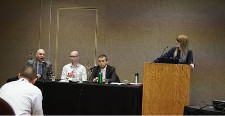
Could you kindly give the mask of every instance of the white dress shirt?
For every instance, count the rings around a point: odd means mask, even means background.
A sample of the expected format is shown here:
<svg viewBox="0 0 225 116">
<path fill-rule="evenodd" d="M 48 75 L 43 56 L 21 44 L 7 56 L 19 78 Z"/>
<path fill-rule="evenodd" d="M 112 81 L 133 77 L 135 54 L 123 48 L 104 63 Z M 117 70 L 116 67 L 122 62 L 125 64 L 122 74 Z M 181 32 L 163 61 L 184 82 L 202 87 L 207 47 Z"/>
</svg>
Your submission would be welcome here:
<svg viewBox="0 0 225 116">
<path fill-rule="evenodd" d="M 87 81 L 87 79 L 86 68 L 82 65 L 78 63 L 76 66 L 72 66 L 72 63 L 70 63 L 66 65 L 63 67 L 62 75 L 61 73 L 61 79 L 66 79 L 66 78 L 68 75 L 68 73 L 73 73 L 73 76 L 76 78 L 82 79 L 82 81 Z"/>
<path fill-rule="evenodd" d="M 42 94 L 41 90 L 37 87 L 35 86 L 26 79 L 25 78 L 21 78 L 18 80 L 7 83 L 1 87 L 0 92 L 0 97 L 2 98 L 10 104 L 14 110 L 15 114 L 18 115 L 43 115 L 42 104 Z"/>
<path fill-rule="evenodd" d="M 104 69 L 101 69 L 102 76 L 102 80 L 106 79 L 106 70 L 107 64 Z"/>
</svg>

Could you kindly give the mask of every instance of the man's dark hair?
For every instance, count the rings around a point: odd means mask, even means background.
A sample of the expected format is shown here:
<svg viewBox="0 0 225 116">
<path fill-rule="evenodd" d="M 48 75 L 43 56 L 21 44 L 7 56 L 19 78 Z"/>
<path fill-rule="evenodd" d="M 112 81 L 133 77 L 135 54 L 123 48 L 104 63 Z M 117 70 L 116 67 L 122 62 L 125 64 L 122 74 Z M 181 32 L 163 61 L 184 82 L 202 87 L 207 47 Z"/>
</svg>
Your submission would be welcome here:
<svg viewBox="0 0 225 116">
<path fill-rule="evenodd" d="M 31 80 L 31 81 L 35 79 L 37 74 L 35 69 L 31 66 L 24 66 L 21 71 L 20 74 L 20 76 L 22 76 L 27 78 Z"/>
<path fill-rule="evenodd" d="M 108 60 L 107 56 L 103 54 L 101 54 L 101 56 L 100 54 L 98 58 L 102 58 L 105 57 L 106 61 Z"/>
</svg>

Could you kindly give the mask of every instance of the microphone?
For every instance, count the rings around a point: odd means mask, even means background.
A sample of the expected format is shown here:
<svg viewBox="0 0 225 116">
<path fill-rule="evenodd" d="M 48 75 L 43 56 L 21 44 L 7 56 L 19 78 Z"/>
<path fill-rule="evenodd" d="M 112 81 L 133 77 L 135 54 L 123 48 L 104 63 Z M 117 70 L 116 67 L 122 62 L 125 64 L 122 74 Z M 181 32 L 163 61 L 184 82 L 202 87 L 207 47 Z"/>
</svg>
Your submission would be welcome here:
<svg viewBox="0 0 225 116">
<path fill-rule="evenodd" d="M 43 60 L 42 63 L 45 64 L 47 63 Z"/>
<path fill-rule="evenodd" d="M 42 64 L 43 69 L 45 69 L 47 64 L 46 61 L 43 60 L 42 62 L 43 66 Z"/>
<path fill-rule="evenodd" d="M 159 60 L 163 58 L 163 55 L 165 51 L 168 47 L 168 45 L 165 49 L 164 47 L 163 53 L 162 51 L 161 56 L 154 60 L 153 63 L 157 63 L 162 62 Z"/>
<path fill-rule="evenodd" d="M 41 66 L 45 67 L 47 63 L 43 60 L 42 63 L 43 65 Z"/>
<path fill-rule="evenodd" d="M 90 68 L 90 71 L 93 72 L 93 69 L 98 66 L 92 66 L 94 67 Z"/>
<path fill-rule="evenodd" d="M 169 47 L 167 45 L 166 49 L 165 47 L 161 55 L 162 56 L 167 48 Z"/>
</svg>

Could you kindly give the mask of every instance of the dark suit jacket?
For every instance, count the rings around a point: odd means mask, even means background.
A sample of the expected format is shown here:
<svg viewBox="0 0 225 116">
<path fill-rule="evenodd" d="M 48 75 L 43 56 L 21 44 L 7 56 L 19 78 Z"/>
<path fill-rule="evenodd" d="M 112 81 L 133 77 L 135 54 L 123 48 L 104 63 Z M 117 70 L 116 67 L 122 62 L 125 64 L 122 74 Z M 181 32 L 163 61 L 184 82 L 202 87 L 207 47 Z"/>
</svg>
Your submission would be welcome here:
<svg viewBox="0 0 225 116">
<path fill-rule="evenodd" d="M 42 66 L 42 73 L 41 78 L 48 79 L 50 79 L 53 74 L 52 67 L 52 63 L 46 60 L 44 60 L 45 62 Z M 25 65 L 32 66 L 33 66 L 34 69 L 37 70 L 37 60 L 35 59 L 31 60 L 28 60 L 27 64 Z"/>
<path fill-rule="evenodd" d="M 107 65 L 106 70 L 106 79 L 109 79 L 108 83 L 109 81 L 109 83 L 112 82 L 120 82 L 120 80 L 116 73 L 116 70 L 113 66 Z M 99 74 L 101 71 L 101 67 L 99 66 L 97 66 L 93 68 L 92 71 L 91 79 L 92 83 L 94 78 L 99 76 Z"/>
</svg>

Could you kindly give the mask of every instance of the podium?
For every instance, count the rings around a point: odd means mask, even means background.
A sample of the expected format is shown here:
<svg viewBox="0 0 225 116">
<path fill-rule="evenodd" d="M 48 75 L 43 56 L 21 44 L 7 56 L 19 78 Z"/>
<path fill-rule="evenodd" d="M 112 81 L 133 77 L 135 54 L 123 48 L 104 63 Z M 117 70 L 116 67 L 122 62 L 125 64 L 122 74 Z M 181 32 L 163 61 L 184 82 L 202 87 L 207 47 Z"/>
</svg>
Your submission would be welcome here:
<svg viewBox="0 0 225 116">
<path fill-rule="evenodd" d="M 144 69 L 143 86 L 143 90 L 142 111 L 142 115 L 183 115 L 184 107 L 185 106 L 189 104 L 189 97 L 190 75 L 190 65 L 182 64 L 176 64 L 154 63 L 144 63 Z"/>
</svg>

